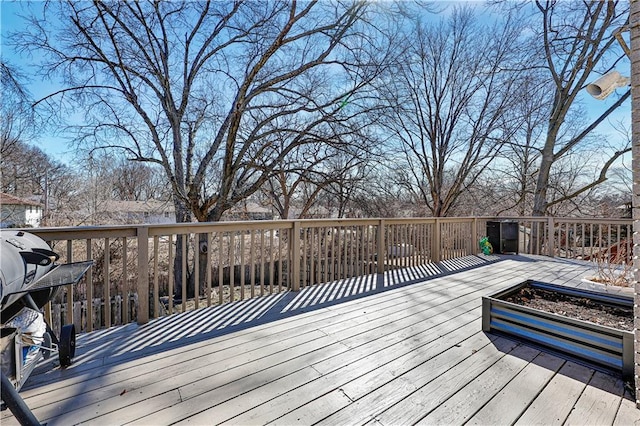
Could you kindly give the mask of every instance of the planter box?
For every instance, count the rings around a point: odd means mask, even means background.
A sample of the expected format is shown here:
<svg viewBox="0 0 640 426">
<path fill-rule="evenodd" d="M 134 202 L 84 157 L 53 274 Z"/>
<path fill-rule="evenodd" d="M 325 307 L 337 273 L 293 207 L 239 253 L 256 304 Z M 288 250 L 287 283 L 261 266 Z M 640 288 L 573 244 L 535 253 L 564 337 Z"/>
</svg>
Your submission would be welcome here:
<svg viewBox="0 0 640 426">
<path fill-rule="evenodd" d="M 525 282 L 483 297 L 482 302 L 482 327 L 484 332 L 495 332 L 533 343 L 586 362 L 620 372 L 625 380 L 633 380 L 634 370 L 634 339 L 633 332 L 620 330 L 575 319 L 508 302 L 504 300 L 526 286 L 536 287 L 557 292 L 571 296 L 591 299 L 603 303 L 620 307 L 633 308 L 633 298 L 629 297 L 538 282 L 529 280 Z"/>
</svg>

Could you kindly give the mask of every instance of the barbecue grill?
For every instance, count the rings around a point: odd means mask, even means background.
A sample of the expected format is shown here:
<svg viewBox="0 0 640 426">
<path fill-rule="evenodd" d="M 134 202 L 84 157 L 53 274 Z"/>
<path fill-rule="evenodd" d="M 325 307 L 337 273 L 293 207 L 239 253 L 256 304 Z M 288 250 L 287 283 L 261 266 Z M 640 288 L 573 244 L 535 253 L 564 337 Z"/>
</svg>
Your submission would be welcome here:
<svg viewBox="0 0 640 426">
<path fill-rule="evenodd" d="M 22 424 L 39 424 L 19 396 L 18 392 L 36 366 L 44 359 L 49 359 L 51 355 L 57 354 L 61 366 L 65 367 L 71 364 L 75 353 L 75 329 L 73 324 L 63 326 L 58 337 L 44 319 L 41 309 L 56 296 L 61 286 L 78 283 L 94 261 L 77 262 L 59 265 L 55 263 L 60 257 L 40 238 L 27 232 L 16 230 L 0 230 L 0 363 L 2 375 L 1 397 L 3 402 Z"/>
</svg>

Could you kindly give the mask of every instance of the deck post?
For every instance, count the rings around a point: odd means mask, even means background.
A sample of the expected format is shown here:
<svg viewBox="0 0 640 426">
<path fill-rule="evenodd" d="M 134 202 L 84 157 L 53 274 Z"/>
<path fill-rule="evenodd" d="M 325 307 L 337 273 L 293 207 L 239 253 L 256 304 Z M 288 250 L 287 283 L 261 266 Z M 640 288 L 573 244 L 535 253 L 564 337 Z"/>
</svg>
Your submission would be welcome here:
<svg viewBox="0 0 640 426">
<path fill-rule="evenodd" d="M 385 265 L 386 261 L 385 246 L 385 230 L 386 224 L 384 219 L 380 219 L 378 224 L 377 237 L 377 252 L 376 256 L 377 272 L 379 274 L 384 274 Z"/>
<path fill-rule="evenodd" d="M 478 229 L 477 227 L 478 223 L 477 217 L 474 217 L 472 221 L 471 238 L 471 253 L 469 254 L 477 254 L 478 252 L 479 245 L 478 240 Z"/>
<path fill-rule="evenodd" d="M 141 226 L 136 228 L 137 232 L 138 258 L 138 281 L 137 288 L 138 298 L 137 321 L 138 324 L 146 324 L 149 320 L 149 268 L 148 245 L 148 241 L 149 231 L 147 226 Z"/>
<path fill-rule="evenodd" d="M 291 228 L 291 266 L 292 264 L 291 273 L 291 279 L 292 291 L 300 291 L 300 222 L 297 220 L 293 222 L 293 228 Z"/>
<path fill-rule="evenodd" d="M 554 236 L 555 232 L 554 227 L 554 218 L 550 216 L 547 219 L 548 223 L 547 228 L 547 247 L 548 253 L 546 254 L 550 257 L 554 257 L 554 243 L 555 239 Z"/>
</svg>

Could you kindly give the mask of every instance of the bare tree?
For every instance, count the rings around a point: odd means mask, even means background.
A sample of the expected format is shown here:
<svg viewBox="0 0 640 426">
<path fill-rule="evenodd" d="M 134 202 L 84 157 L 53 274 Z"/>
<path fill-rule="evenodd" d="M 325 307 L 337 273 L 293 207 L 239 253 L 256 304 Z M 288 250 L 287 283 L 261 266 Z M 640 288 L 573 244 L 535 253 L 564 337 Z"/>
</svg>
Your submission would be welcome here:
<svg viewBox="0 0 640 426">
<path fill-rule="evenodd" d="M 294 214 L 299 218 L 307 218 L 317 216 L 314 210 L 320 198 L 343 199 L 343 208 L 336 207 L 338 213 L 343 212 L 348 198 L 343 196 L 348 186 L 354 186 L 362 179 L 364 170 L 368 168 L 369 161 L 376 155 L 378 143 L 375 133 L 368 130 L 373 124 L 375 106 L 367 106 L 360 115 L 359 124 L 342 127 L 340 131 L 333 130 L 333 138 L 341 142 L 310 144 L 299 147 L 288 155 L 274 172 L 273 176 L 266 182 L 262 190 L 267 197 L 267 201 L 282 218 L 291 218 Z M 348 108 L 361 108 L 357 105 L 349 105 Z M 322 207 L 332 210 L 325 202 Z"/>
<path fill-rule="evenodd" d="M 456 8 L 450 17 L 436 25 L 428 25 L 418 22 L 406 42 L 406 54 L 393 70 L 393 74 L 384 84 L 385 97 L 391 106 L 389 115 L 384 122 L 403 158 L 404 183 L 434 216 L 445 216 L 450 212 L 460 195 L 475 182 L 486 167 L 495 157 L 504 141 L 509 140 L 522 119 L 511 114 L 516 98 L 512 95 L 518 84 L 519 28 L 511 19 L 495 26 L 481 25 L 476 22 L 470 9 Z"/>
<path fill-rule="evenodd" d="M 540 72 L 533 71 L 521 77 L 521 85 L 511 94 L 520 101 L 512 106 L 518 117 L 522 117 L 522 124 L 512 136 L 510 140 L 505 141 L 501 150 L 492 166 L 491 176 L 487 176 L 482 186 L 491 190 L 482 192 L 482 197 L 486 197 L 493 206 L 487 213 L 496 214 L 507 212 L 520 215 L 524 215 L 531 211 L 537 173 L 548 114 L 548 109 L 552 99 L 545 83 L 546 75 Z"/>
<path fill-rule="evenodd" d="M 110 168 L 113 179 L 113 198 L 117 200 L 130 201 L 143 201 L 155 199 L 162 200 L 166 200 L 170 199 L 170 192 L 166 190 L 168 185 L 163 178 L 162 172 L 157 165 L 141 164 L 120 159 L 114 166 Z"/>
<path fill-rule="evenodd" d="M 322 144 L 307 145 L 293 151 L 284 160 L 278 169 L 274 171 L 273 175 L 263 186 L 262 191 L 266 197 L 266 203 L 272 207 L 284 219 L 296 217 L 304 219 L 316 203 L 321 192 L 331 182 L 332 177 L 326 173 L 323 166 L 334 153 L 330 146 Z"/>
<path fill-rule="evenodd" d="M 612 48 L 618 45 L 614 34 L 626 20 L 628 13 L 628 2 L 610 1 L 565 2 L 547 1 L 536 1 L 536 5 L 542 24 L 538 37 L 542 46 L 547 68 L 552 80 L 553 102 L 549 114 L 545 141 L 542 151 L 534 196 L 533 214 L 538 216 L 546 214 L 549 205 L 577 196 L 605 181 L 608 168 L 621 156 L 628 152 L 630 148 L 623 148 L 614 152 L 604 164 L 596 179 L 583 185 L 572 192 L 554 200 L 549 199 L 548 189 L 552 168 L 564 156 L 580 147 L 590 133 L 630 96 L 629 90 L 624 94 L 593 122 L 576 132 L 567 131 L 566 127 L 567 117 L 571 110 L 577 106 L 579 93 L 596 72 L 607 72 L 625 56 L 622 51 L 618 56 Z"/>
<path fill-rule="evenodd" d="M 29 195 L 30 189 L 26 186 L 31 186 L 34 180 L 30 169 L 18 163 L 29 159 L 25 155 L 28 148 L 24 143 L 34 134 L 33 116 L 29 94 L 24 86 L 25 78 L 17 69 L 4 61 L 0 61 L 0 82 L 3 90 L 0 105 L 0 182 L 2 186 L 2 191 L 20 196 Z"/>
<path fill-rule="evenodd" d="M 33 123 L 33 113 L 31 106 L 30 95 L 25 87 L 26 79 L 24 75 L 15 67 L 3 60 L 0 60 L 0 83 L 2 87 L 2 95 L 0 105 L 0 156 L 9 155 L 15 144 L 20 141 L 24 142 L 34 134 L 35 127 Z"/>
<path fill-rule="evenodd" d="M 322 197 L 328 212 L 333 216 L 333 211 L 338 218 L 359 216 L 360 214 L 353 207 L 353 202 L 357 193 L 364 190 L 365 182 L 370 173 L 370 162 L 366 158 L 339 153 L 332 157 L 328 166 L 328 172 L 331 177 L 323 192 Z"/>
<path fill-rule="evenodd" d="M 369 6 L 363 1 L 315 1 L 223 2 L 207 1 L 141 2 L 85 1 L 50 2 L 42 17 L 31 16 L 29 31 L 13 35 L 12 40 L 24 49 L 44 52 L 49 60 L 41 67 L 45 73 L 62 74 L 68 87 L 45 98 L 41 103 L 51 103 L 59 111 L 59 102 L 67 100 L 86 111 L 84 128 L 78 129 L 78 142 L 92 150 L 118 150 L 134 161 L 155 163 L 161 166 L 171 186 L 177 221 L 216 221 L 235 204 L 255 193 L 290 152 L 305 143 L 340 142 L 327 136 L 327 125 L 349 120 L 350 113 L 342 114 L 341 100 L 357 92 L 377 76 L 386 51 L 370 33 L 376 28 L 365 25 Z M 181 264 L 180 254 L 176 259 L 176 266 Z"/>
<path fill-rule="evenodd" d="M 17 34 L 13 39 L 26 49 L 38 49 L 49 54 L 50 61 L 42 68 L 47 72 L 61 72 L 69 87 L 46 98 L 49 103 L 63 98 L 82 103 L 87 112 L 85 127 L 80 134 L 82 143 L 95 149 L 122 150 L 130 160 L 155 163 L 162 166 L 171 184 L 178 221 L 216 221 L 228 209 L 260 188 L 272 171 L 290 151 L 305 143 L 330 142 L 319 128 L 330 119 L 348 119 L 338 115 L 340 100 L 362 87 L 380 71 L 359 25 L 368 7 L 363 2 L 292 2 L 68 2 L 51 4 L 44 17 L 31 17 L 31 34 Z M 281 146 L 277 142 L 280 135 L 286 135 L 287 145 Z"/>
<path fill-rule="evenodd" d="M 367 162 L 366 178 L 358 183 L 351 194 L 350 207 L 364 217 L 416 217 L 424 214 L 411 197 L 410 192 L 400 185 L 396 174 L 397 170 L 392 169 L 393 158 L 383 157 Z"/>
</svg>

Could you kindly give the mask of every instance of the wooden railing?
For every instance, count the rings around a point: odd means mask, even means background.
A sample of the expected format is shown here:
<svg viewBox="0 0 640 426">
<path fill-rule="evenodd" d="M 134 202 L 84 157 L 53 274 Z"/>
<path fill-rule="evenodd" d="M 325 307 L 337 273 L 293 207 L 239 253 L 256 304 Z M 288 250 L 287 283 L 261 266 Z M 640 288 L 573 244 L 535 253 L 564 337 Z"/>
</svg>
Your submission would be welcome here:
<svg viewBox="0 0 640 426">
<path fill-rule="evenodd" d="M 390 269 L 415 267 L 429 263 L 479 253 L 478 240 L 486 234 L 486 221 L 518 221 L 519 252 L 593 260 L 604 251 L 616 247 L 631 251 L 631 220 L 546 218 L 484 218 L 354 219 L 332 220 L 257 221 L 158 225 L 112 226 L 28 229 L 49 243 L 61 257 L 59 263 L 93 259 L 95 264 L 79 284 L 65 287 L 58 298 L 46 307 L 46 313 L 55 330 L 63 323 L 75 323 L 78 330 L 87 331 L 135 321 L 142 323 L 159 316 L 289 290 L 296 291 L 303 287 L 372 274 L 381 274 Z M 185 297 L 174 300 L 176 290 Z"/>
</svg>

